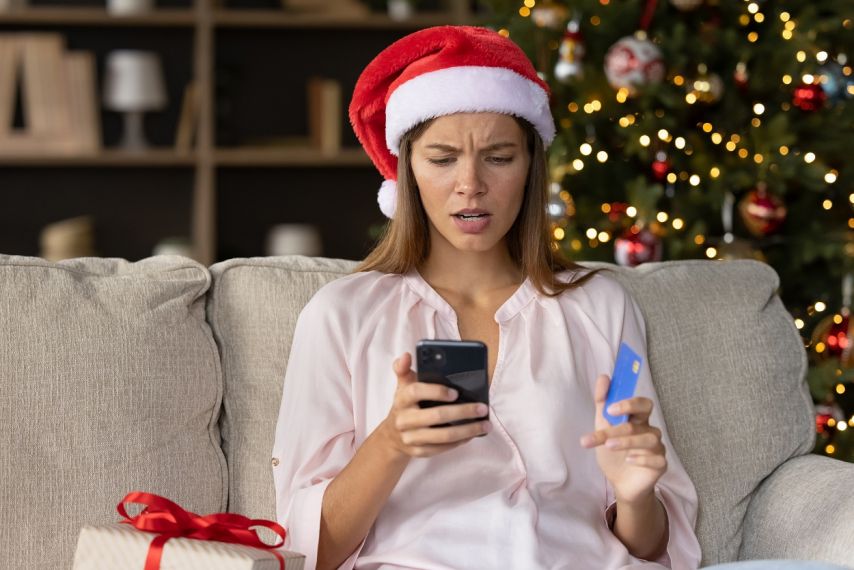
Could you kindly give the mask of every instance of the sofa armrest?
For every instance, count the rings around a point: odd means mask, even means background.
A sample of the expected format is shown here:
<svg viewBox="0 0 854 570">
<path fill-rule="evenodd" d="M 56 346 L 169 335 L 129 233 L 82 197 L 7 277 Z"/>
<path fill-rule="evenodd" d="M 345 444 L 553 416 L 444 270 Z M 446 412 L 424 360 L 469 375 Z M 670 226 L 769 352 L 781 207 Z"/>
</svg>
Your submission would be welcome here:
<svg viewBox="0 0 854 570">
<path fill-rule="evenodd" d="M 818 560 L 854 566 L 854 492 L 854 465 L 814 454 L 789 459 L 763 481 L 752 497 L 745 517 L 743 539 L 738 559 L 758 559 L 791 558 L 806 560 Z"/>
</svg>

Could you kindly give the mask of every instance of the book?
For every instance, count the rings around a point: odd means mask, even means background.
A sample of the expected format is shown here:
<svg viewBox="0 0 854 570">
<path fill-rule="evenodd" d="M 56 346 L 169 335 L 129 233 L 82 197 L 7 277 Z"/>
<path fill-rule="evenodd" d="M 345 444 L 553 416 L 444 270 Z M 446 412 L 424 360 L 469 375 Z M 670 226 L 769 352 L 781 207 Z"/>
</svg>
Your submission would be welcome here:
<svg viewBox="0 0 854 570">
<path fill-rule="evenodd" d="M 308 81 L 308 101 L 309 135 L 312 147 L 319 149 L 323 154 L 336 154 L 341 150 L 342 110 L 342 91 L 340 83 L 336 80 L 313 77 Z"/>
<path fill-rule="evenodd" d="M 190 81 L 185 88 L 178 123 L 176 130 L 175 143 L 175 150 L 182 152 L 188 152 L 194 147 L 198 122 L 198 90 L 197 85 L 194 81 Z"/>
<path fill-rule="evenodd" d="M 64 68 L 69 111 L 74 149 L 81 153 L 97 152 L 102 147 L 101 134 L 100 114 L 96 92 L 96 67 L 94 53 L 82 51 L 67 52 L 64 57 Z"/>
</svg>

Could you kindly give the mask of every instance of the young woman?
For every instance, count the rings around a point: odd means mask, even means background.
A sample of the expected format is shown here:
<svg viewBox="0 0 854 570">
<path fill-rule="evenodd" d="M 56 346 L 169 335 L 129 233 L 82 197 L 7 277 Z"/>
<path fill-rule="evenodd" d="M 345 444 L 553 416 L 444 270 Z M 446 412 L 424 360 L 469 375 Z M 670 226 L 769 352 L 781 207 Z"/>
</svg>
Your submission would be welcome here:
<svg viewBox="0 0 854 570">
<path fill-rule="evenodd" d="M 521 50 L 508 39 L 482 28 L 444 26 L 416 32 L 389 46 L 362 72 L 349 111 L 356 134 L 385 178 L 379 197 L 380 208 L 392 219 L 382 240 L 356 271 L 321 288 L 300 313 L 289 359 L 274 447 L 278 519 L 289 529 L 286 547 L 306 554 L 306 568 L 413 569 L 612 569 L 630 567 L 693 569 L 700 565 L 700 549 L 695 533 L 697 493 L 670 444 L 647 363 L 644 321 L 637 304 L 616 280 L 563 259 L 551 248 L 545 211 L 548 178 L 545 149 L 555 134 L 546 88 Z M 454 401 L 457 395 L 444 386 L 416 381 L 411 355 L 419 339 L 478 339 L 488 346 L 489 409 L 481 404 L 449 404 L 421 410 L 419 400 Z M 619 402 L 608 413 L 629 414 L 629 422 L 612 427 L 602 416 L 610 375 L 622 341 L 644 356 L 635 396 Z M 430 427 L 463 418 L 477 421 L 451 427 Z"/>
<path fill-rule="evenodd" d="M 274 448 L 278 518 L 289 527 L 288 547 L 307 555 L 307 568 L 560 568 L 611 569 L 637 564 L 652 567 L 697 568 L 701 553 L 694 532 L 697 504 L 695 490 L 670 445 L 645 358 L 634 398 L 621 401 L 612 413 L 629 414 L 630 422 L 611 427 L 602 414 L 615 354 L 622 341 L 646 356 L 644 321 L 637 305 L 616 280 L 562 259 L 550 245 L 545 207 L 548 178 L 545 150 L 555 133 L 547 88 L 517 45 L 489 29 L 447 26 L 418 31 L 388 47 L 362 72 L 349 111 L 357 136 L 387 179 L 380 192 L 380 208 L 392 219 L 382 240 L 355 273 L 322 287 L 297 319 Z M 411 355 L 418 339 L 478 339 L 488 345 L 489 419 L 450 427 L 429 427 L 454 420 L 486 417 L 483 404 L 450 404 L 421 410 L 419 400 L 453 401 L 457 396 L 444 386 L 416 382 Z"/>
</svg>

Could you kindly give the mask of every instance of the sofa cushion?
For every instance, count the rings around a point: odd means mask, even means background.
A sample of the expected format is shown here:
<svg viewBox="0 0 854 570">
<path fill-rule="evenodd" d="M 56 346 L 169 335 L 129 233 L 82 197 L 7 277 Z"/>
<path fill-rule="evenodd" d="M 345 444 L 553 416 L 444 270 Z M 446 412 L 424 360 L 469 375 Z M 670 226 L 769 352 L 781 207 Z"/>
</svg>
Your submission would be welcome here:
<svg viewBox="0 0 854 570">
<path fill-rule="evenodd" d="M 204 298 L 211 279 L 206 267 L 184 257 L 154 257 L 134 263 L 114 258 L 81 258 L 52 263 L 39 258 L 0 255 L 0 422 L 0 501 L 4 523 L 0 524 L 0 547 L 5 568 L 70 568 L 79 531 L 83 525 L 117 522 L 116 504 L 132 489 L 162 494 L 197 512 L 223 511 L 226 505 L 226 465 L 220 448 L 217 420 L 221 396 L 221 374 L 216 346 L 204 318 Z"/>
<path fill-rule="evenodd" d="M 704 554 L 704 564 L 736 560 L 746 506 L 755 488 L 773 469 L 789 457 L 810 452 L 815 437 L 812 405 L 804 380 L 807 358 L 791 316 L 775 294 L 780 281 L 770 266 L 749 260 L 727 261 L 688 260 L 645 264 L 633 269 L 602 263 L 583 263 L 589 267 L 604 267 L 631 292 L 645 316 L 650 366 L 674 448 L 695 484 L 699 497 L 698 534 Z M 214 281 L 208 307 L 209 317 L 222 353 L 226 388 L 222 421 L 223 443 L 230 465 L 230 510 L 255 516 L 275 517 L 274 491 L 270 463 L 276 421 L 294 325 L 301 308 L 320 286 L 351 271 L 355 262 L 314 258 L 291 257 L 232 260 L 211 267 Z"/>
<path fill-rule="evenodd" d="M 282 395 L 283 381 L 296 320 L 303 306 L 322 285 L 351 271 L 356 262 L 297 256 L 284 256 L 226 260 L 210 267 L 213 283 L 208 299 L 208 319 L 221 353 L 224 381 L 223 409 L 220 421 L 222 444 L 229 466 L 229 511 L 256 518 L 276 519 L 271 461 L 275 427 Z"/>
</svg>

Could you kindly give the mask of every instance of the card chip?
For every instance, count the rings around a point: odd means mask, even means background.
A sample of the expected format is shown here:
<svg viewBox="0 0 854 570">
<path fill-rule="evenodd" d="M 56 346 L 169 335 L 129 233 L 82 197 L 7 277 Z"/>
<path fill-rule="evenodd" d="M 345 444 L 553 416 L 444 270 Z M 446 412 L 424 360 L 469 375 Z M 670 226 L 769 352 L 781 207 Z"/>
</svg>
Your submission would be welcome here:
<svg viewBox="0 0 854 570">
<path fill-rule="evenodd" d="M 639 370 L 640 362 L 638 361 L 634 361 L 632 369 L 634 371 L 632 372 L 637 374 Z"/>
</svg>

